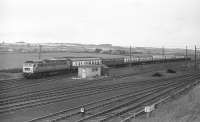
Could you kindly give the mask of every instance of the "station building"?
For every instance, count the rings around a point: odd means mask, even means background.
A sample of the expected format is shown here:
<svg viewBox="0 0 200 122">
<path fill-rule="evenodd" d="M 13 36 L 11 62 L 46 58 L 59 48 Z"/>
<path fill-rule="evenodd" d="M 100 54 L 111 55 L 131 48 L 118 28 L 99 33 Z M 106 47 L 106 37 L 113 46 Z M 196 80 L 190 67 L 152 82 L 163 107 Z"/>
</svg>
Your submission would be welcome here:
<svg viewBox="0 0 200 122">
<path fill-rule="evenodd" d="M 89 78 L 94 77 L 101 76 L 102 65 L 82 65 L 84 66 L 79 66 L 78 69 L 78 77 L 83 78 Z"/>
<path fill-rule="evenodd" d="M 101 76 L 107 74 L 108 68 L 104 65 L 82 65 L 84 66 L 79 66 L 78 69 L 78 77 L 81 78 L 92 78 Z"/>
</svg>

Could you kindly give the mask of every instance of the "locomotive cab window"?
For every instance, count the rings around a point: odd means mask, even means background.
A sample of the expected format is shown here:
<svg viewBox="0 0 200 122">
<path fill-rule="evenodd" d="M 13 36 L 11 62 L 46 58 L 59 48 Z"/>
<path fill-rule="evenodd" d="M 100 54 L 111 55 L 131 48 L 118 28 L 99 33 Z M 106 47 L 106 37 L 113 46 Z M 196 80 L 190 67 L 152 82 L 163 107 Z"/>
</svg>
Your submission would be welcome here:
<svg viewBox="0 0 200 122">
<path fill-rule="evenodd" d="M 25 71 L 30 71 L 30 68 L 24 68 Z"/>
</svg>

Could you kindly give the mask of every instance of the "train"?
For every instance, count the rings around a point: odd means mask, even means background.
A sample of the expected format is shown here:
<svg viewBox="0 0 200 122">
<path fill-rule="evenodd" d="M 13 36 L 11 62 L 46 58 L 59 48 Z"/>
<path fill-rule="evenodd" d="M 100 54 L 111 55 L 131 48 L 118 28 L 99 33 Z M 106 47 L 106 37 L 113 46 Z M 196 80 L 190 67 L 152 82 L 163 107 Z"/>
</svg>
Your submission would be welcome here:
<svg viewBox="0 0 200 122">
<path fill-rule="evenodd" d="M 97 65 L 102 64 L 102 62 L 101 58 L 91 57 L 59 57 L 55 58 L 41 60 L 33 61 L 27 61 L 23 63 L 23 69 L 22 67 L 23 76 L 26 78 L 41 78 L 39 77 L 54 75 L 69 72 L 73 72 L 77 71 L 77 70 L 79 66 L 88 65 Z"/>
<path fill-rule="evenodd" d="M 117 67 L 129 65 L 135 65 L 142 64 L 153 63 L 170 62 L 175 61 L 192 60 L 188 57 L 182 56 L 151 56 L 149 57 L 131 57 L 111 58 L 91 57 L 59 57 L 48 59 L 33 61 L 34 60 L 24 62 L 22 70 L 23 72 L 23 76 L 26 78 L 36 78 L 40 77 L 47 76 L 64 73 L 69 72 L 76 72 L 79 66 L 90 65 L 105 65 L 109 67 Z"/>
</svg>

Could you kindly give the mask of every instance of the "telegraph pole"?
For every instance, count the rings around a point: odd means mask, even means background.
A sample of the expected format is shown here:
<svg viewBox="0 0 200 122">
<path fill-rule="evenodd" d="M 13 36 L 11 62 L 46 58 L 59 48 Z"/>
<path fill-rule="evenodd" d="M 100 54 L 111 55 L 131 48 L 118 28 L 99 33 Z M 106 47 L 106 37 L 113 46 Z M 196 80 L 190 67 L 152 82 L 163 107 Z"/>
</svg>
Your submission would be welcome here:
<svg viewBox="0 0 200 122">
<path fill-rule="evenodd" d="M 163 62 L 165 62 L 165 50 L 163 45 L 162 50 L 162 54 Z"/>
<path fill-rule="evenodd" d="M 164 58 L 165 52 L 164 47 L 162 47 L 162 55 Z"/>
<path fill-rule="evenodd" d="M 37 58 L 41 59 L 41 55 L 42 45 L 39 45 L 39 57 Z"/>
<path fill-rule="evenodd" d="M 130 46 L 130 67 L 131 65 L 131 44 Z"/>
<path fill-rule="evenodd" d="M 130 59 L 131 57 L 131 44 L 130 46 Z"/>
<path fill-rule="evenodd" d="M 186 44 L 185 56 L 185 61 L 186 67 L 188 67 L 188 63 L 187 59 L 188 55 L 188 53 L 187 49 L 188 51 L 187 46 Z"/>
<path fill-rule="evenodd" d="M 132 51 L 133 53 L 131 53 L 132 57 L 134 58 L 134 44 L 132 47 Z"/>
<path fill-rule="evenodd" d="M 186 46 L 186 59 L 188 56 L 187 45 Z"/>
<path fill-rule="evenodd" d="M 196 44 L 195 46 L 195 63 L 194 68 L 196 72 L 197 66 L 197 53 Z"/>
</svg>

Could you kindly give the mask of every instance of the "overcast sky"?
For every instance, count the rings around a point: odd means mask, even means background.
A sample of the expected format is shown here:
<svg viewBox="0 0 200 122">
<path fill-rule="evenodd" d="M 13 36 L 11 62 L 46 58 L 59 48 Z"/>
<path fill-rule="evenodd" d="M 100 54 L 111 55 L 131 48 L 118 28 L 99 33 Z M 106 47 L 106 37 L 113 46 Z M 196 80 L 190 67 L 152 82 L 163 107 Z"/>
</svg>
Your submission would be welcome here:
<svg viewBox="0 0 200 122">
<path fill-rule="evenodd" d="M 127 46 L 132 45 L 136 46 L 159 47 L 165 46 L 166 47 L 185 48 L 186 45 L 193 47 L 195 44 L 200 45 L 200 0 L 0 0 L 0 41 L 11 42 L 22 41 L 39 43 L 37 42 L 56 42 L 96 44 L 109 43 L 115 45 Z"/>
</svg>

